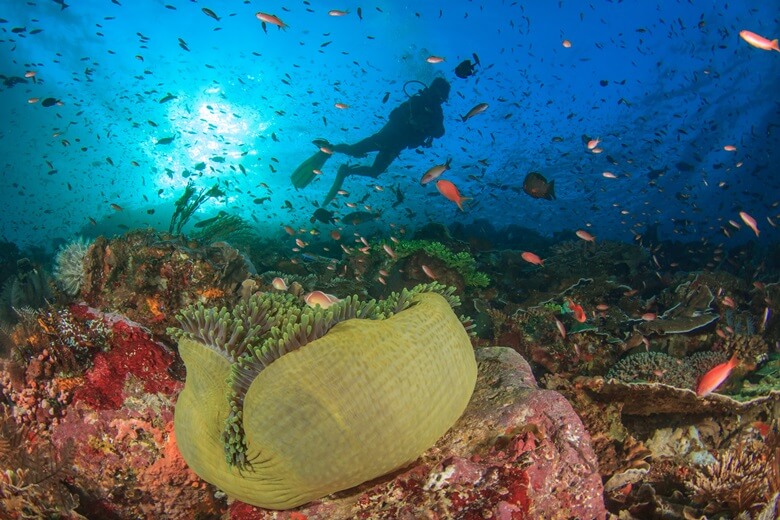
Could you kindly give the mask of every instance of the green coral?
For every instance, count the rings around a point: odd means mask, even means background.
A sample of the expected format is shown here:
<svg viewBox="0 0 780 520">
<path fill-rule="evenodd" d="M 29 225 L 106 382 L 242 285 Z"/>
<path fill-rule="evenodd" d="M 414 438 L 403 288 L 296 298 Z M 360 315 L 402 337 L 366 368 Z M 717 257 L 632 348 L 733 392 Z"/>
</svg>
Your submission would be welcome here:
<svg viewBox="0 0 780 520">
<path fill-rule="evenodd" d="M 403 258 L 421 250 L 430 256 L 439 259 L 448 267 L 460 273 L 463 278 L 466 285 L 473 287 L 485 287 L 490 284 L 490 279 L 486 273 L 477 270 L 477 264 L 475 259 L 470 253 L 466 251 L 455 253 L 439 242 L 426 240 L 402 240 L 392 246 L 398 259 Z M 376 250 L 381 250 L 382 244 L 376 245 Z"/>
<path fill-rule="evenodd" d="M 228 381 L 230 388 L 228 399 L 231 410 L 225 422 L 222 436 L 227 463 L 243 469 L 248 463 L 245 457 L 246 447 L 243 426 L 243 406 L 246 393 L 252 381 L 269 365 L 286 354 L 322 337 L 337 323 L 354 318 L 378 320 L 387 319 L 409 307 L 415 295 L 425 292 L 436 292 L 442 295 L 452 307 L 460 306 L 460 300 L 454 293 L 454 288 L 434 282 L 416 286 L 410 290 L 404 289 L 399 293 L 394 292 L 384 300 L 361 302 L 357 295 L 344 298 L 325 309 L 306 305 L 289 293 L 257 293 L 230 310 L 226 308 L 204 307 L 202 303 L 186 308 L 177 316 L 182 328 L 169 328 L 168 333 L 177 340 L 186 339 L 197 341 L 225 358 L 232 365 Z"/>
</svg>

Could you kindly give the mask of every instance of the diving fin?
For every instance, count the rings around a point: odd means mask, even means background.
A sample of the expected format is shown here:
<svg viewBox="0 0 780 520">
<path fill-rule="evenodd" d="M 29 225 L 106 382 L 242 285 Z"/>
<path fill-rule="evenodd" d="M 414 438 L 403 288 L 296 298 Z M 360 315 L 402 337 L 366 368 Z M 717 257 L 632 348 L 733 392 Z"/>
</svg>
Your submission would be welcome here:
<svg viewBox="0 0 780 520">
<path fill-rule="evenodd" d="M 295 188 L 302 188 L 308 185 L 313 180 L 316 175 L 313 170 L 320 170 L 331 156 L 331 155 L 318 150 L 316 153 L 302 163 L 291 175 L 291 182 Z"/>
</svg>

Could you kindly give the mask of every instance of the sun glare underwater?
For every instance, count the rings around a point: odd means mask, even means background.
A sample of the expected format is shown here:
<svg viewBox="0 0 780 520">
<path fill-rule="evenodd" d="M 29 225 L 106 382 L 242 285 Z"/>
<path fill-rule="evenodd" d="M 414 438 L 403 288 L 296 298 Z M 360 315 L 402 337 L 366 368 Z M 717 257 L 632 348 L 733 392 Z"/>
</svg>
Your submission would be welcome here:
<svg viewBox="0 0 780 520">
<path fill-rule="evenodd" d="M 424 506 L 451 518 L 489 517 L 503 508 L 557 508 L 573 518 L 675 510 L 682 516 L 769 512 L 780 482 L 776 412 L 780 380 L 780 4 L 766 1 L 401 1 L 243 0 L 0 0 L 0 225 L 0 397 L 0 465 L 32 470 L 0 474 L 0 516 L 13 510 L 11 494 L 44 516 L 101 518 L 105 497 L 114 496 L 115 517 L 246 517 L 241 501 L 273 509 L 296 507 L 399 469 L 409 459 L 383 459 L 390 452 L 417 456 L 452 426 L 449 436 L 480 437 L 455 421 L 485 380 L 472 363 L 487 360 L 485 347 L 503 347 L 528 361 L 540 387 L 562 393 L 582 434 L 576 464 L 559 453 L 563 467 L 591 469 L 575 475 L 589 501 L 498 494 L 422 483 L 374 518 L 422 514 Z M 259 442 L 242 420 L 257 410 L 250 384 L 275 359 L 344 330 L 337 322 L 357 317 L 375 320 L 389 338 L 394 323 L 425 323 L 416 336 L 443 334 L 445 344 L 468 359 L 438 380 L 399 370 L 395 387 L 376 365 L 365 368 L 397 402 L 426 403 L 396 388 L 449 388 L 435 412 L 415 410 L 436 426 L 385 437 L 400 426 L 375 419 L 375 436 L 356 437 L 353 446 L 405 445 L 353 458 L 366 466 L 332 469 L 334 481 L 298 482 L 281 494 L 252 488 L 238 476 L 261 470 L 248 459 Z M 160 461 L 172 436 L 174 401 L 197 403 L 191 380 L 223 367 L 230 386 L 213 415 L 225 420 L 201 438 L 214 440 L 217 450 L 183 425 L 208 423 L 195 412 L 176 409 L 177 456 L 188 464 L 187 497 L 172 506 L 172 492 L 138 465 L 126 482 L 101 483 L 85 445 L 97 451 L 97 430 L 83 431 L 77 416 L 87 407 L 119 414 L 99 426 L 119 452 L 150 432 L 145 461 Z M 511 430 L 525 447 L 563 433 L 533 424 Z M 154 395 L 159 420 L 128 412 L 127 398 Z M 509 468 L 504 449 L 480 452 L 488 444 L 468 446 L 472 459 Z M 737 499 L 712 483 L 717 470 L 745 487 Z M 483 413 L 481 424 L 490 424 L 491 403 L 479 404 L 477 391 L 464 414 Z M 43 446 L 58 447 L 49 462 L 17 458 Z M 52 464 L 68 474 L 22 487 Z M 350 457 L 334 439 L 332 468 Z M 511 490 L 519 477 L 502 473 L 496 486 Z M 134 463 L 116 459 L 105 473 L 118 474 Z M 116 360 L 114 382 L 97 374 Z M 210 356 L 220 357 L 214 368 L 197 365 Z M 749 472 L 757 466 L 771 477 L 764 480 Z M 260 308 L 275 315 L 255 323 Z M 672 439 L 694 446 L 683 454 Z M 340 380 L 352 381 L 347 362 Z M 190 351 L 206 343 L 207 355 Z"/>
</svg>

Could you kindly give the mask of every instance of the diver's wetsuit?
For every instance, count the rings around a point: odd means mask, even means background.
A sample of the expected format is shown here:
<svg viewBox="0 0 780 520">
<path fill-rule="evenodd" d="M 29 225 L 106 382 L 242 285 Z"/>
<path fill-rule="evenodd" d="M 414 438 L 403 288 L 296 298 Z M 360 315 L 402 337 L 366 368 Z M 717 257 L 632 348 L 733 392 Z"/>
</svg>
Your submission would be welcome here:
<svg viewBox="0 0 780 520">
<path fill-rule="evenodd" d="M 370 152 L 378 152 L 372 165 L 349 166 L 345 164 L 341 165 L 333 184 L 323 204 L 329 203 L 341 188 L 344 179 L 350 175 L 359 175 L 375 178 L 385 171 L 404 149 L 413 149 L 421 146 L 430 147 L 433 139 L 442 137 L 444 133 L 442 103 L 447 100 L 450 88 L 448 83 L 441 78 L 436 78 L 430 87 L 413 96 L 390 112 L 389 120 L 380 131 L 354 144 L 339 144 L 331 146 L 332 151 L 359 158 Z"/>
<path fill-rule="evenodd" d="M 354 144 L 339 144 L 331 147 L 334 152 L 343 153 L 357 158 L 364 157 L 367 153 L 377 151 L 379 152 L 371 166 L 358 166 L 349 168 L 349 174 L 376 177 L 387 169 L 404 149 L 413 149 L 430 143 L 429 139 L 442 137 L 445 131 L 443 125 L 443 113 L 439 100 L 426 93 L 421 93 L 412 97 L 397 107 L 391 112 L 388 123 L 377 133 Z"/>
</svg>

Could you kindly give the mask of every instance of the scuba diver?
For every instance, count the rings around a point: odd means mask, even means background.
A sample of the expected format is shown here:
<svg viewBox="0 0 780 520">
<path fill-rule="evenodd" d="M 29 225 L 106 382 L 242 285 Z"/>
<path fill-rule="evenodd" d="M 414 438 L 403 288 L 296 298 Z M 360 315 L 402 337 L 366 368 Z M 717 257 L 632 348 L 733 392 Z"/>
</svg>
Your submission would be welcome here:
<svg viewBox="0 0 780 520">
<path fill-rule="evenodd" d="M 431 147 L 434 138 L 441 138 L 445 133 L 441 104 L 448 100 L 451 85 L 444 78 L 436 77 L 430 85 L 408 99 L 390 112 L 389 121 L 378 132 L 354 144 L 330 144 L 326 139 L 316 139 L 312 142 L 321 149 L 298 167 L 290 178 L 297 189 L 308 185 L 333 153 L 342 153 L 360 159 L 370 152 L 378 152 L 371 165 L 350 165 L 346 163 L 340 165 L 336 177 L 322 205 L 329 204 L 341 188 L 345 178 L 351 175 L 357 175 L 375 178 L 385 171 L 404 149 L 414 149 L 420 147 Z"/>
</svg>

